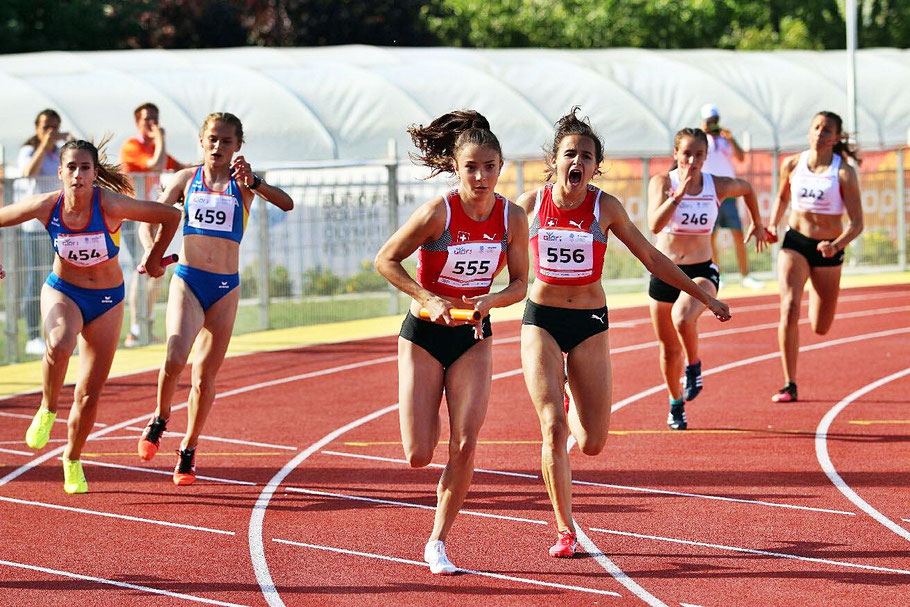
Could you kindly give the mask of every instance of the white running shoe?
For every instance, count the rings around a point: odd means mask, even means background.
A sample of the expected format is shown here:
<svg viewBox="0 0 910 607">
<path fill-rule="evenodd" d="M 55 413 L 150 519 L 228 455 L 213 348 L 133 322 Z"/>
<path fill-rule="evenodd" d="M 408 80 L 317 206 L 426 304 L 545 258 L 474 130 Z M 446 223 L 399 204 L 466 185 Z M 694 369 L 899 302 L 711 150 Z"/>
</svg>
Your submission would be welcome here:
<svg viewBox="0 0 910 607">
<path fill-rule="evenodd" d="M 457 572 L 459 569 L 450 562 L 446 555 L 444 542 L 440 540 L 431 540 L 426 544 L 424 552 L 424 560 L 429 564 L 431 573 L 435 574 L 450 575 Z"/>
<path fill-rule="evenodd" d="M 40 337 L 36 337 L 27 341 L 25 345 L 25 350 L 26 354 L 34 356 L 43 356 L 45 353 L 45 342 Z"/>
<path fill-rule="evenodd" d="M 760 290 L 764 288 L 765 284 L 764 282 L 753 278 L 749 275 L 747 275 L 742 278 L 741 283 L 743 287 L 753 290 Z"/>
</svg>

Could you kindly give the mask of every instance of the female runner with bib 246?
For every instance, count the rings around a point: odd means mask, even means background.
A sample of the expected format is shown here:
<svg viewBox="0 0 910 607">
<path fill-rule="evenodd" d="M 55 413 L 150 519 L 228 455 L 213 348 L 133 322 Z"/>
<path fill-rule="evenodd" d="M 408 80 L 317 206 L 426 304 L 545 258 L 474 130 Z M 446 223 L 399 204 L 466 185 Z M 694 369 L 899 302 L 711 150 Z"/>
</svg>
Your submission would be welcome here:
<svg viewBox="0 0 910 607">
<path fill-rule="evenodd" d="M 519 302 L 526 294 L 528 265 L 527 220 L 523 210 L 494 192 L 503 163 L 501 147 L 486 118 L 474 111 L 454 111 L 436 118 L 427 126 L 413 126 L 408 130 L 420 153 L 416 161 L 432 169 L 431 177 L 444 172 L 458 176 L 459 187 L 420 206 L 379 250 L 374 266 L 392 285 L 413 298 L 398 339 L 400 427 L 405 454 L 412 468 L 430 464 L 440 435 L 439 407 L 445 390 L 450 429 L 448 461 L 437 486 L 437 505 L 433 529 L 423 555 L 433 574 L 450 574 L 458 570 L 446 556 L 444 542 L 469 489 L 478 434 L 486 413 L 491 385 L 492 349 L 489 309 Z M 454 308 L 473 308 L 482 318 L 474 324 L 453 319 L 449 311 Z M 494 276 L 507 264 L 510 284 L 499 292 L 489 293 Z M 406 272 L 401 263 L 415 251 L 419 252 L 416 281 Z M 430 319 L 419 318 L 422 309 Z"/>
<path fill-rule="evenodd" d="M 809 318 L 813 332 L 820 335 L 827 333 L 833 323 L 839 292 L 839 285 L 845 247 L 863 231 L 863 214 L 856 170 L 845 161 L 848 157 L 859 160 L 842 128 L 842 119 L 834 112 L 822 111 L 814 116 L 808 134 L 810 148 L 800 154 L 788 157 L 782 162 L 780 186 L 771 215 L 769 227 L 773 238 L 777 240 L 777 228 L 789 201 L 792 205 L 787 229 L 778 258 L 778 273 L 780 289 L 781 307 L 778 337 L 786 385 L 771 397 L 773 402 L 791 402 L 797 400 L 796 375 L 799 346 L 798 324 L 802 294 L 807 280 L 811 281 L 809 304 Z M 845 230 L 842 217 L 845 211 L 849 219 L 849 226 Z"/>
<path fill-rule="evenodd" d="M 63 385 L 70 358 L 78 340 L 80 367 L 68 420 L 68 442 L 63 452 L 64 490 L 68 493 L 84 493 L 89 490 L 79 457 L 97 416 L 98 403 L 115 354 L 123 317 L 124 285 L 118 258 L 122 221 L 131 220 L 161 224 L 152 248 L 146 252 L 141 265 L 150 276 L 162 276 L 161 258 L 179 225 L 180 218 L 177 210 L 157 203 L 133 200 L 131 182 L 117 167 L 104 163 L 104 154 L 87 140 L 67 142 L 61 149 L 58 174 L 63 183 L 62 190 L 31 196 L 17 203 L 0 209 L 0 226 L 14 225 L 33 218 L 41 219 L 50 235 L 55 253 L 53 269 L 41 290 L 41 307 L 47 349 L 42 362 L 43 392 L 40 407 L 26 433 L 26 444 L 38 450 L 47 444 L 57 413 L 59 395 Z"/>
<path fill-rule="evenodd" d="M 189 485 L 195 481 L 195 452 L 199 437 L 215 398 L 215 380 L 230 341 L 239 301 L 239 251 L 251 204 L 256 195 L 285 211 L 293 209 L 293 201 L 283 190 L 268 184 L 255 174 L 243 156 L 234 157 L 244 141 L 243 124 L 234 114 L 218 112 L 205 117 L 200 137 L 204 158 L 201 166 L 184 169 L 176 173 L 160 197 L 161 202 L 172 205 L 184 201 L 185 214 L 180 262 L 170 283 L 166 317 L 167 345 L 166 357 L 158 379 L 157 408 L 138 443 L 139 458 L 150 460 L 156 453 L 168 420 L 177 383 L 195 343 L 195 354 L 189 398 L 187 429 L 179 450 L 173 480 L 176 485 Z"/>
<path fill-rule="evenodd" d="M 577 107 L 557 121 L 554 139 L 547 151 L 547 180 L 555 175 L 555 183 L 522 194 L 517 203 L 531 216 L 531 247 L 534 258 L 536 279 L 531 288 L 521 330 L 521 355 L 525 381 L 539 419 L 542 436 L 542 476 L 555 513 L 558 537 L 548 554 L 555 557 L 573 557 L 578 544 L 572 514 L 572 477 L 566 444 L 570 431 L 584 454 L 591 456 L 601 453 L 607 438 L 612 401 L 612 373 L 609 356 L 608 313 L 601 275 L 609 230 L 613 232 L 650 271 L 702 301 L 722 321 L 730 319 L 728 307 L 700 288 L 647 241 L 628 216 L 619 200 L 588 183 L 599 173 L 603 155 L 603 143 L 587 120 L 576 117 Z M 566 381 L 572 397 L 564 407 Z"/>
<path fill-rule="evenodd" d="M 648 193 L 648 225 L 657 236 L 656 247 L 675 263 L 707 293 L 716 295 L 719 284 L 719 270 L 712 260 L 711 238 L 721 201 L 727 198 L 742 196 L 752 220 L 743 242 L 755 235 L 757 251 L 762 251 L 769 237 L 761 222 L 756 196 L 749 182 L 737 178 L 714 176 L 701 171 L 708 151 L 707 135 L 700 129 L 686 128 L 677 132 L 674 141 L 674 159 L 677 167 L 651 177 Z M 697 320 L 705 309 L 703 301 L 688 294 L 681 294 L 679 289 L 652 275 L 649 290 L 652 323 L 660 345 L 660 365 L 670 398 L 670 409 L 667 422 L 671 429 L 684 430 L 688 427 L 683 402 L 693 400 L 702 390 L 701 362 L 698 350 Z M 679 379 L 683 371 L 684 356 L 688 363 L 685 368 L 685 390 L 680 387 Z"/>
</svg>

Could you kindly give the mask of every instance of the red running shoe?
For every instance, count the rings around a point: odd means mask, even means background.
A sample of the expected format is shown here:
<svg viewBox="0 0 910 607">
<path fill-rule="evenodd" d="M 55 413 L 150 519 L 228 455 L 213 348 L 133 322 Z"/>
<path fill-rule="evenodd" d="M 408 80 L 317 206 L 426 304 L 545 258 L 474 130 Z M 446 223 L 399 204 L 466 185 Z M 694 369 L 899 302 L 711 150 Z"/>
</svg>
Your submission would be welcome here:
<svg viewBox="0 0 910 607">
<path fill-rule="evenodd" d="M 771 397 L 772 402 L 778 403 L 787 402 L 797 402 L 797 388 L 795 383 L 790 382 Z"/>
<path fill-rule="evenodd" d="M 173 480 L 174 484 L 179 486 L 186 485 L 190 485 L 194 483 L 196 479 L 195 470 L 195 448 L 190 449 L 178 450 L 178 461 L 173 476 Z"/>
<path fill-rule="evenodd" d="M 569 529 L 564 531 L 558 531 L 558 539 L 556 543 L 549 548 L 549 555 L 553 557 L 566 558 L 570 558 L 574 556 L 577 546 L 577 541 L 576 534 Z"/>
<path fill-rule="evenodd" d="M 154 416 L 144 430 L 138 444 L 137 449 L 139 457 L 143 460 L 148 461 L 154 457 L 159 449 L 161 437 L 166 429 L 167 419 L 156 416 Z"/>
</svg>

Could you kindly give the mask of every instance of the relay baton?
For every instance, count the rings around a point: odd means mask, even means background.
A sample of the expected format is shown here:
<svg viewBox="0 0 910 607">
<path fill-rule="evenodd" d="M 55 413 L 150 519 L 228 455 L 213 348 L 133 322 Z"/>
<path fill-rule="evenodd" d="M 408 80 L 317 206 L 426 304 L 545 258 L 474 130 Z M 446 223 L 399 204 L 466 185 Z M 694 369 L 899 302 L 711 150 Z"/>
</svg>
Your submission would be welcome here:
<svg viewBox="0 0 910 607">
<path fill-rule="evenodd" d="M 480 320 L 481 316 L 479 311 L 472 309 L 463 309 L 453 308 L 449 310 L 451 318 L 455 320 L 470 321 L 476 322 Z M 430 319 L 429 311 L 425 308 L 421 308 L 419 315 L 421 318 Z"/>
<path fill-rule="evenodd" d="M 168 256 L 163 257 L 161 263 L 162 267 L 175 263 L 179 261 L 179 255 L 176 253 Z M 137 268 L 137 272 L 141 274 L 145 274 L 146 272 L 144 267 L 140 264 Z"/>
</svg>

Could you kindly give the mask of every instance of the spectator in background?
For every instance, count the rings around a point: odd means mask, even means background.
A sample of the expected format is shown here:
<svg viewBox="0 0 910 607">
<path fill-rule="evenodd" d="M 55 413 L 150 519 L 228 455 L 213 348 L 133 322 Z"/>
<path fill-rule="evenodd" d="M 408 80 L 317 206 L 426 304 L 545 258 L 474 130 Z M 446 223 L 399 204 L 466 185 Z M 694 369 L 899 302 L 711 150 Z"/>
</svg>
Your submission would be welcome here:
<svg viewBox="0 0 910 607">
<path fill-rule="evenodd" d="M 735 178 L 734 159 L 741 162 L 744 158 L 744 152 L 728 129 L 721 127 L 719 123 L 719 112 L 716 106 L 707 103 L 701 108 L 702 130 L 708 135 L 708 152 L 703 168 L 704 172 L 718 176 Z M 764 283 L 751 277 L 749 273 L 749 264 L 742 229 L 742 225 L 737 206 L 735 197 L 728 197 L 722 201 L 718 214 L 717 221 L 711 240 L 714 262 L 720 267 L 717 245 L 717 229 L 726 228 L 732 232 L 737 260 L 741 276 L 741 284 L 745 287 L 757 290 L 763 288 Z"/>
<path fill-rule="evenodd" d="M 52 109 L 45 109 L 38 114 L 35 121 L 35 134 L 24 143 L 18 154 L 18 166 L 22 179 L 17 184 L 17 199 L 58 189 L 59 181 L 57 174 L 60 148 L 67 141 L 72 139 L 69 133 L 60 131 L 61 119 L 58 113 Z M 25 258 L 22 266 L 25 273 L 23 302 L 25 310 L 27 333 L 25 353 L 41 357 L 46 349 L 41 333 L 40 291 L 53 261 L 53 250 L 45 235 L 45 229 L 40 220 L 34 219 L 22 224 Z"/>
<path fill-rule="evenodd" d="M 159 126 L 159 108 L 152 103 L 144 103 L 133 110 L 138 134 L 125 142 L 120 151 L 120 164 L 123 171 L 129 173 L 157 173 L 147 176 L 140 184 L 134 175 L 136 186 L 145 198 L 156 198 L 154 190 L 158 184 L 158 173 L 179 170 L 185 166 L 166 153 L 165 130 Z M 128 300 L 130 312 L 130 330 L 123 344 L 129 348 L 139 344 L 140 332 L 138 303 L 139 281 L 144 277 L 134 270 L 130 286 Z M 142 237 L 139 233 L 130 230 L 124 232 L 124 241 L 133 259 L 140 259 L 144 248 L 147 251 L 151 246 L 151 242 L 139 242 Z M 154 320 L 154 306 L 162 279 L 144 275 L 146 281 L 147 312 L 150 319 Z"/>
</svg>

